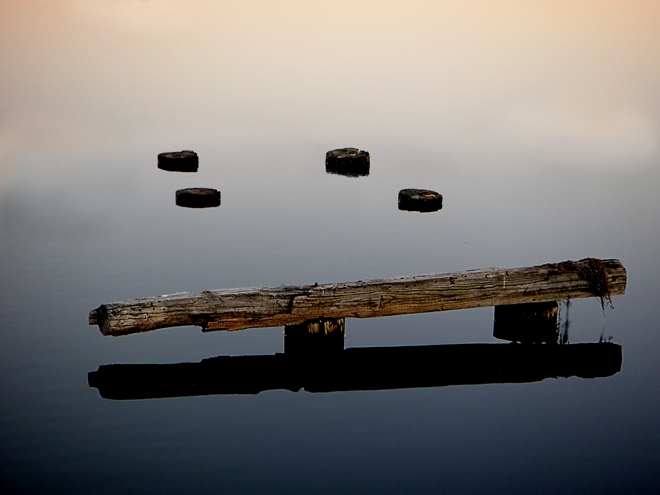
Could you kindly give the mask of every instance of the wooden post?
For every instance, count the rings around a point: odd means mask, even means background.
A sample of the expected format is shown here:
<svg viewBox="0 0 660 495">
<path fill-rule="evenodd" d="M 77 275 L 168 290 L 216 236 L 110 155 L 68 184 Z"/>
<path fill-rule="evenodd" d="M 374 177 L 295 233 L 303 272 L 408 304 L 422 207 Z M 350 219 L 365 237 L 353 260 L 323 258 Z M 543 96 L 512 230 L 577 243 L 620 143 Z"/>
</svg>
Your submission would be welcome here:
<svg viewBox="0 0 660 495">
<path fill-rule="evenodd" d="M 425 212 L 434 212 L 440 210 L 442 207 L 443 196 L 434 191 L 421 189 L 402 189 L 398 195 L 398 206 L 399 210 Z"/>
<path fill-rule="evenodd" d="M 284 355 L 309 359 L 329 359 L 336 358 L 344 350 L 345 328 L 345 318 L 333 319 L 320 318 L 306 321 L 300 324 L 285 326 L 284 347 Z"/>
<path fill-rule="evenodd" d="M 221 196 L 220 191 L 210 188 L 190 188 L 186 189 L 177 190 L 175 194 L 175 202 L 177 206 L 192 208 L 207 208 L 220 206 L 221 202 Z"/>
<path fill-rule="evenodd" d="M 343 148 L 326 152 L 326 172 L 328 173 L 353 177 L 369 176 L 370 166 L 370 157 L 369 152 L 355 148 Z"/>
<path fill-rule="evenodd" d="M 558 305 L 556 301 L 550 302 L 523 304 L 503 306 L 495 306 L 493 336 L 499 339 L 527 343 L 557 343 L 559 338 L 558 319 Z"/>
<path fill-rule="evenodd" d="M 494 306 L 554 301 L 570 298 L 600 297 L 602 302 L 611 301 L 610 296 L 626 293 L 626 270 L 618 260 L 601 260 L 587 258 L 578 262 L 568 261 L 524 268 L 506 269 L 495 268 L 463 272 L 371 280 L 336 284 L 233 289 L 206 291 L 197 294 L 181 293 L 101 305 L 89 313 L 89 324 L 99 325 L 102 334 L 117 336 L 169 327 L 196 325 L 208 331 L 296 325 L 312 319 L 365 318 Z"/>
<path fill-rule="evenodd" d="M 198 156 L 194 151 L 188 150 L 184 150 L 179 152 L 172 152 L 160 153 L 158 156 L 158 168 L 168 171 L 183 172 L 197 172 L 199 164 L 199 160 Z"/>
</svg>

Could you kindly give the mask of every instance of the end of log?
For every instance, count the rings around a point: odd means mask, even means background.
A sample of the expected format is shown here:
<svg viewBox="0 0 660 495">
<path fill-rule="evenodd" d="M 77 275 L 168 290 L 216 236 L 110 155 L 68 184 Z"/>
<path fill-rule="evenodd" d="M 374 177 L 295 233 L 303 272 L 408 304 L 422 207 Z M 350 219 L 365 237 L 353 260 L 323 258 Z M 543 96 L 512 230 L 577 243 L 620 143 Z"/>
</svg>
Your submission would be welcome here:
<svg viewBox="0 0 660 495">
<path fill-rule="evenodd" d="M 91 325 L 97 325 L 98 323 L 97 314 L 97 310 L 95 309 L 93 310 L 91 310 L 88 317 L 88 324 Z"/>
<path fill-rule="evenodd" d="M 611 295 L 621 295 L 625 293 L 627 281 L 627 272 L 619 260 L 613 259 L 602 260 L 597 258 L 585 258 L 578 261 L 569 260 L 564 262 L 547 264 L 542 266 L 556 272 L 570 273 L 574 273 L 581 279 L 587 282 L 593 295 L 600 298 L 600 302 L 603 310 L 608 306 L 613 309 Z"/>
<path fill-rule="evenodd" d="M 88 325 L 97 325 L 102 335 L 106 336 L 115 335 L 108 325 L 107 311 L 104 304 L 97 308 L 90 311 L 88 318 Z"/>
<path fill-rule="evenodd" d="M 327 152 L 325 161 L 327 173 L 342 175 L 350 177 L 368 176 L 370 169 L 370 157 L 369 152 L 355 148 L 343 148 L 334 150 Z"/>
</svg>

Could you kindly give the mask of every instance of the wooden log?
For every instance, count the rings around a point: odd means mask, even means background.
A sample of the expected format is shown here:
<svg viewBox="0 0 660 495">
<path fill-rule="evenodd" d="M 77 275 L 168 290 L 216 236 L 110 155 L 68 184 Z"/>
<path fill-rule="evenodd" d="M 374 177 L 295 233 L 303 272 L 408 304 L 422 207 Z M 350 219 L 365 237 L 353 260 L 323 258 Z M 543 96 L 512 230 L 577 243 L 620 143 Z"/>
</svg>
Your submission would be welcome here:
<svg viewBox="0 0 660 495">
<path fill-rule="evenodd" d="M 213 290 L 200 293 L 182 293 L 103 304 L 89 314 L 89 324 L 98 324 L 102 334 L 117 336 L 170 327 L 196 325 L 207 331 L 295 325 L 314 318 L 365 318 L 536 302 L 555 301 L 567 298 L 599 297 L 608 301 L 610 296 L 624 294 L 626 285 L 626 272 L 620 261 L 587 258 L 577 262 L 569 261 L 524 268 L 504 269 L 498 268 L 452 273 L 381 279 L 335 284 Z"/>
</svg>

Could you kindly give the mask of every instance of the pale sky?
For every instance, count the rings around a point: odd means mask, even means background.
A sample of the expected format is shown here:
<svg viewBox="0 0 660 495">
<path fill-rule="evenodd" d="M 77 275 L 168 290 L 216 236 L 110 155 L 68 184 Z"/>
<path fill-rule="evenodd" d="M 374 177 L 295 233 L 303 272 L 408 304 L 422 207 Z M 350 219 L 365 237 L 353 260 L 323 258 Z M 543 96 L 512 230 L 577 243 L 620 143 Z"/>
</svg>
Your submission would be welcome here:
<svg viewBox="0 0 660 495">
<path fill-rule="evenodd" d="M 0 5 L 0 149 L 5 184 L 11 167 L 30 159 L 55 159 L 75 153 L 86 157 L 113 147 L 168 142 L 173 136 L 212 139 L 217 135 L 260 140 L 314 140 L 319 136 L 400 139 L 416 145 L 474 151 L 474 142 L 489 150 L 564 149 L 568 153 L 602 153 L 613 165 L 658 160 L 660 149 L 660 7 L 659 1 L 389 1 L 217 1 L 131 0 L 1 0 Z"/>
</svg>

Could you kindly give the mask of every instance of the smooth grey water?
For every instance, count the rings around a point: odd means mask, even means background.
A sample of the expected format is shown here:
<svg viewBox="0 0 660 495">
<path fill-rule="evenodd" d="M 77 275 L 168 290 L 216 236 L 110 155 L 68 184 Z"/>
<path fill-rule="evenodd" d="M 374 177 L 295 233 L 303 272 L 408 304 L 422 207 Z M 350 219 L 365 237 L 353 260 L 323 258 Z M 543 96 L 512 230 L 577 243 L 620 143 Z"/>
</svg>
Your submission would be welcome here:
<svg viewBox="0 0 660 495">
<path fill-rule="evenodd" d="M 507 2 L 479 3 L 322 3 L 315 7 L 296 3 L 102 2 L 8 2 L 2 6 L 0 233 L 0 489 L 8 493 L 309 493 L 438 493 L 656 493 L 660 485 L 660 366 L 658 360 L 660 205 L 660 128 L 658 7 L 651 3 L 559 2 L 546 6 Z M 282 328 L 204 334 L 196 328 L 169 329 L 118 338 L 104 337 L 86 321 L 88 312 L 102 303 L 187 290 L 336 282 L 497 266 L 517 267 L 586 257 L 619 258 L 628 271 L 628 290 L 604 314 L 597 299 L 573 300 L 570 315 L 571 343 L 611 338 L 623 348 L 622 371 L 605 379 L 558 378 L 531 383 L 317 394 L 279 390 L 251 396 L 227 395 L 134 401 L 107 401 L 87 385 L 87 374 L 104 364 L 197 362 L 218 355 L 255 355 L 282 352 Z M 347 322 L 347 347 L 492 342 L 492 308 Z M 371 152 L 371 175 L 353 179 L 325 173 L 325 151 L 353 145 Z M 397 210 L 397 192 L 405 187 L 433 188 L 445 196 L 443 210 L 422 214 Z M 221 207 L 198 211 L 175 206 L 176 189 L 213 186 L 222 192 Z M 201 157 L 197 174 L 168 173 L 155 167 L 158 152 L 193 148 Z"/>
</svg>

